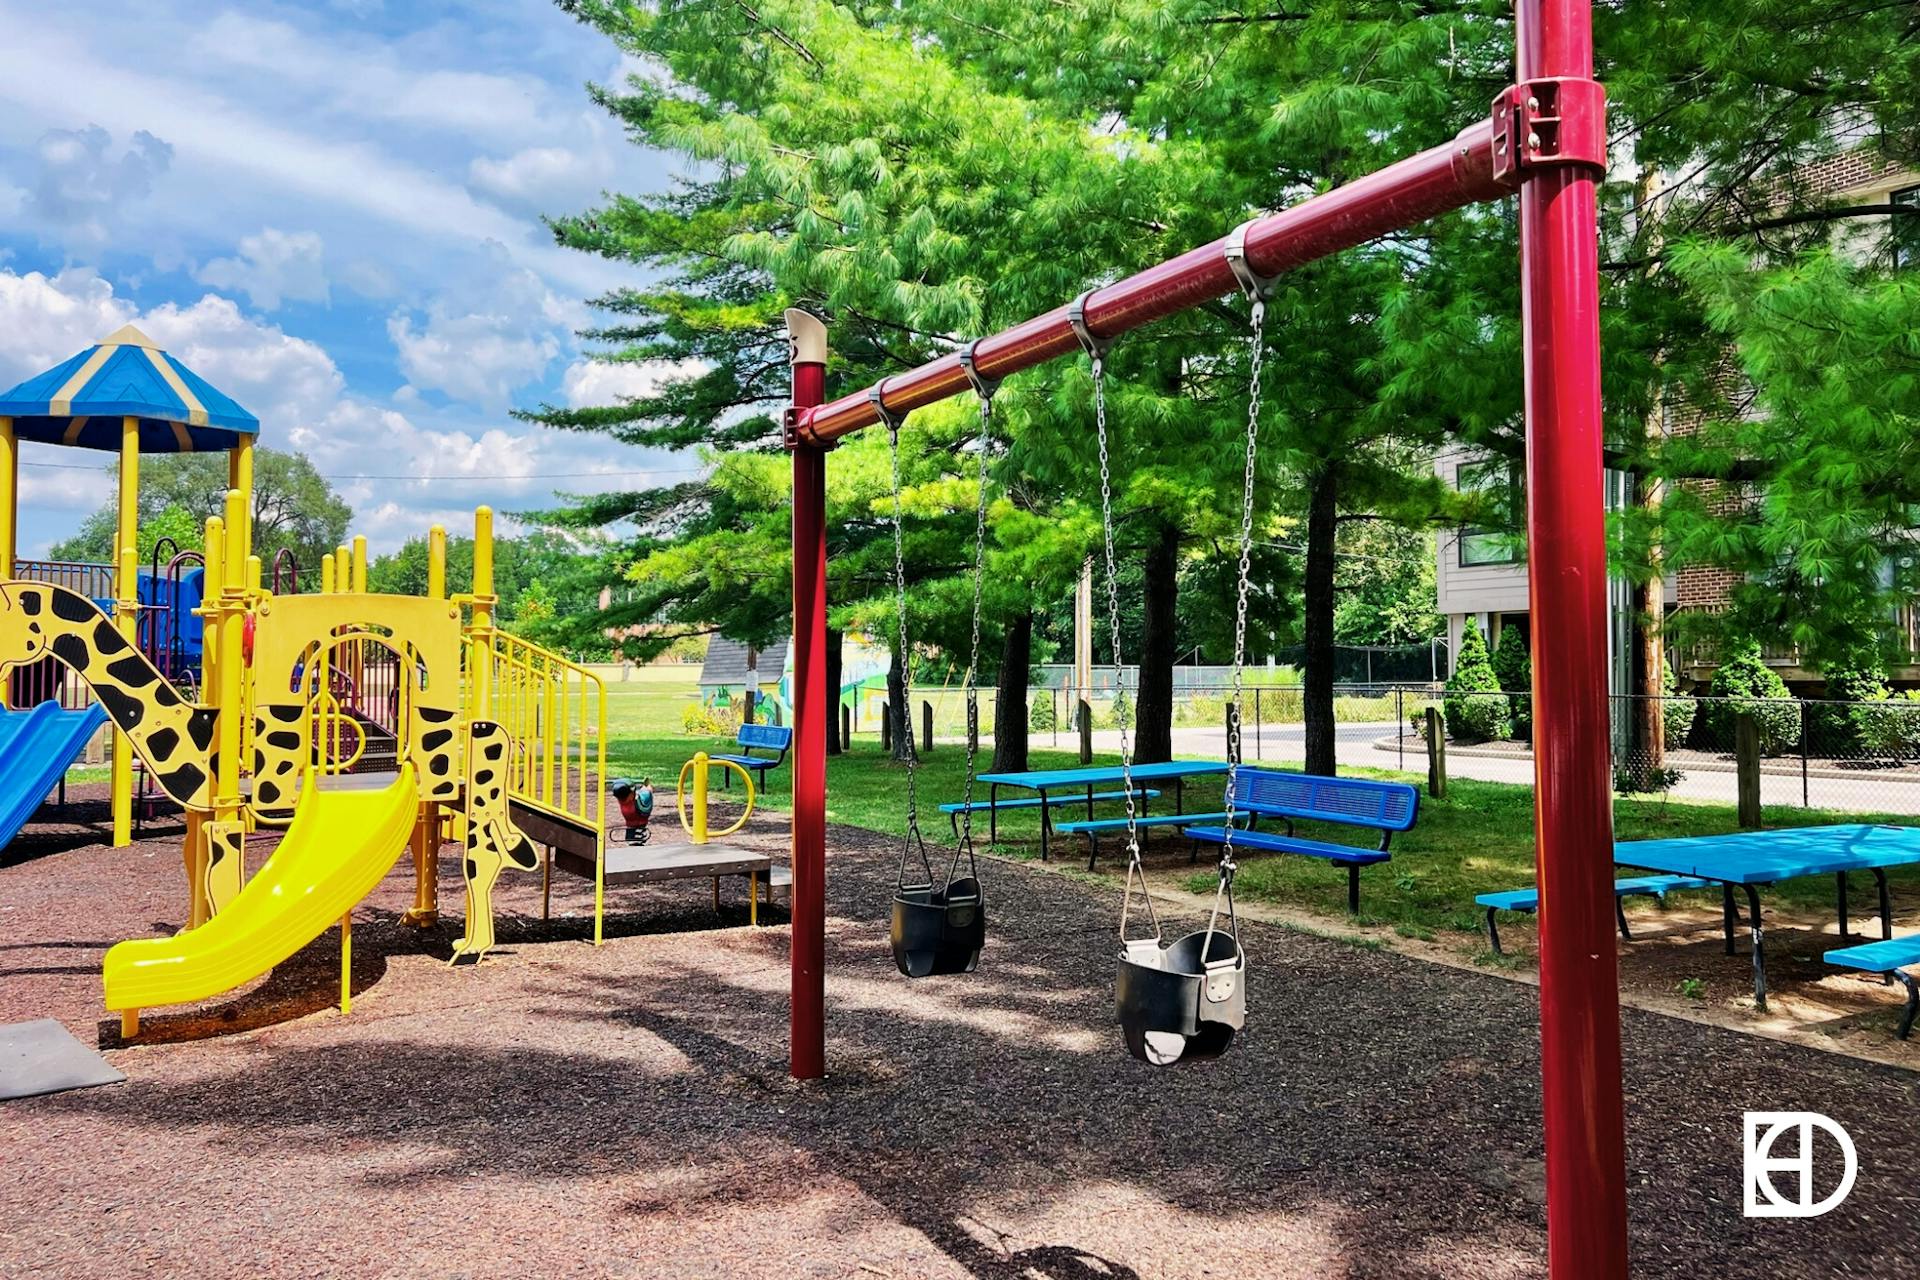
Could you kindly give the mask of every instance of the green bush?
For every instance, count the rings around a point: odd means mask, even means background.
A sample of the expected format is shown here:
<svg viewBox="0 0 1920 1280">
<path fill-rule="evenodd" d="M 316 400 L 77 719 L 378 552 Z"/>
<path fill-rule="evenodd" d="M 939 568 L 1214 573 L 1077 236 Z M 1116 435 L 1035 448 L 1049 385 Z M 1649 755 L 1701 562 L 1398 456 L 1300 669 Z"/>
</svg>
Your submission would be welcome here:
<svg viewBox="0 0 1920 1280">
<path fill-rule="evenodd" d="M 1823 672 L 1825 686 L 1822 700 L 1807 705 L 1808 747 L 1822 755 L 1837 757 L 1855 755 L 1884 741 L 1880 736 L 1893 728 L 1879 722 L 1887 718 L 1884 710 L 1859 705 L 1881 702 L 1889 697 L 1884 668 L 1871 655 L 1857 655 L 1829 664 Z"/>
<path fill-rule="evenodd" d="M 1676 696 L 1677 680 L 1671 664 L 1663 664 L 1663 691 L 1662 712 L 1666 745 L 1670 748 L 1680 747 L 1686 743 L 1697 715 L 1699 704 L 1694 698 Z"/>
<path fill-rule="evenodd" d="M 1782 679 L 1764 663 L 1758 641 L 1732 642 L 1708 687 L 1709 700 L 1703 704 L 1695 729 L 1700 745 L 1710 750 L 1731 750 L 1734 744 L 1734 727 L 1737 716 L 1744 711 L 1750 713 L 1758 725 L 1763 755 L 1781 754 L 1799 744 L 1800 713 Z"/>
<path fill-rule="evenodd" d="M 1103 727 L 1124 728 L 1133 727 L 1135 717 L 1132 697 L 1122 688 L 1117 692 L 1106 713 L 1099 718 Z"/>
<path fill-rule="evenodd" d="M 1052 731 L 1056 726 L 1055 697 L 1051 689 L 1034 690 L 1029 709 L 1029 729 L 1036 731 Z"/>
<path fill-rule="evenodd" d="M 1502 690 L 1508 694 L 1512 717 L 1512 736 L 1518 740 L 1531 740 L 1531 662 L 1527 639 L 1523 631 L 1517 627 L 1509 626 L 1502 629 L 1500 640 L 1491 657 L 1491 666 Z"/>
<path fill-rule="evenodd" d="M 1456 740 L 1479 741 L 1506 738 L 1511 732 L 1511 709 L 1492 667 L 1484 639 L 1475 623 L 1468 621 L 1463 629 L 1464 635 L 1454 673 L 1445 684 L 1444 713 L 1448 730 Z"/>
<path fill-rule="evenodd" d="M 1920 691 L 1909 690 L 1903 692 L 1888 694 L 1885 698 L 1861 703 L 1851 708 L 1852 718 L 1862 746 L 1871 753 L 1900 761 L 1920 756 Z"/>
</svg>

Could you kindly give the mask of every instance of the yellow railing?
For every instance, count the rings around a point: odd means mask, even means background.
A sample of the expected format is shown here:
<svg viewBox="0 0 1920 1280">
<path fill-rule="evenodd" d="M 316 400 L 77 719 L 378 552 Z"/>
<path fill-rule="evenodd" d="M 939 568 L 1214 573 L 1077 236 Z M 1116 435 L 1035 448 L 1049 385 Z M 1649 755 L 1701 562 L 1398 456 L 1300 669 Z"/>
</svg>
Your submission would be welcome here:
<svg viewBox="0 0 1920 1280">
<path fill-rule="evenodd" d="M 605 799 L 606 693 L 601 677 L 560 656 L 517 637 L 490 628 L 469 634 L 466 688 L 468 717 L 500 722 L 518 747 L 507 767 L 507 787 L 514 798 L 604 835 Z"/>
</svg>

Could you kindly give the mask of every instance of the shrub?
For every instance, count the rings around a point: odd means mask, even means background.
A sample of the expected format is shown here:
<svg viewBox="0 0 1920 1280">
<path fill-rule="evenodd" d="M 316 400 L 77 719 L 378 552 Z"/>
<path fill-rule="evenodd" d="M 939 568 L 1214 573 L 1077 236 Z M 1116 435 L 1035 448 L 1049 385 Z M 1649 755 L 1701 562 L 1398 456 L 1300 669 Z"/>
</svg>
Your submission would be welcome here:
<svg viewBox="0 0 1920 1280">
<path fill-rule="evenodd" d="M 683 733 L 689 736 L 728 736 L 737 732 L 740 723 L 739 714 L 729 699 L 726 703 L 711 706 L 698 703 L 689 703 L 683 709 Z"/>
<path fill-rule="evenodd" d="M 1225 698 L 1210 694 L 1193 694 L 1187 699 L 1176 704 L 1176 723 L 1217 726 L 1224 724 Z M 1267 713 L 1268 709 L 1263 703 L 1262 711 Z M 1247 701 L 1252 702 L 1250 693 Z"/>
<path fill-rule="evenodd" d="M 1672 665 L 1663 663 L 1663 691 L 1662 714 L 1664 722 L 1665 742 L 1669 748 L 1679 747 L 1686 742 L 1697 715 L 1699 704 L 1693 697 L 1676 697 L 1677 681 Z"/>
<path fill-rule="evenodd" d="M 1891 694 L 1882 699 L 1861 703 L 1851 708 L 1854 724 L 1863 747 L 1874 754 L 1888 756 L 1898 761 L 1920 756 L 1920 691 L 1909 690 Z"/>
<path fill-rule="evenodd" d="M 1809 748 L 1827 756 L 1840 757 L 1858 754 L 1874 742 L 1874 735 L 1889 728 L 1877 722 L 1884 717 L 1881 711 L 1858 705 L 1885 701 L 1888 697 L 1884 670 L 1872 655 L 1852 655 L 1828 665 L 1823 672 L 1825 686 L 1822 700 L 1808 704 L 1806 722 L 1809 735 Z"/>
<path fill-rule="evenodd" d="M 1504 738 L 1511 732 L 1511 715 L 1508 701 L 1493 670 L 1484 639 L 1475 623 L 1469 621 L 1464 627 L 1463 639 L 1455 670 L 1445 685 L 1444 713 L 1447 726 L 1453 737 L 1464 742 Z"/>
<path fill-rule="evenodd" d="M 1106 726 L 1118 728 L 1132 728 L 1134 723 L 1134 710 L 1132 697 L 1122 688 L 1116 694 L 1109 706 L 1108 713 L 1100 719 Z"/>
<path fill-rule="evenodd" d="M 1671 768 L 1647 769 L 1634 769 L 1626 765 L 1616 764 L 1614 768 L 1614 790 L 1622 795 L 1645 794 L 1662 794 L 1672 789 L 1685 776 L 1681 771 Z"/>
<path fill-rule="evenodd" d="M 1757 640 L 1731 644 L 1708 687 L 1709 701 L 1702 706 L 1697 725 L 1702 747 L 1724 750 L 1733 748 L 1735 718 L 1744 711 L 1752 715 L 1759 727 L 1762 754 L 1778 754 L 1798 745 L 1800 728 L 1800 711 L 1779 675 L 1765 665 Z"/>
<path fill-rule="evenodd" d="M 1036 731 L 1051 731 L 1057 726 L 1054 694 L 1049 688 L 1035 691 L 1029 707 L 1029 729 Z"/>
<path fill-rule="evenodd" d="M 1500 639 L 1491 657 L 1491 666 L 1503 691 L 1507 693 L 1512 713 L 1513 737 L 1520 740 L 1529 740 L 1531 735 L 1531 668 L 1530 653 L 1525 633 L 1517 627 L 1503 627 Z"/>
</svg>

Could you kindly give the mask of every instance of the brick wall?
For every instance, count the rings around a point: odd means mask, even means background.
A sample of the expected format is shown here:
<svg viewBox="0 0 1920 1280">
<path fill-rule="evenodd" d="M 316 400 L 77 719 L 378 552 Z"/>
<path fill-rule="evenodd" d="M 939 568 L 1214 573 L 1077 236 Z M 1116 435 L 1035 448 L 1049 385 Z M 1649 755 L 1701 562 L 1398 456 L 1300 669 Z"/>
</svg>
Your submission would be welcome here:
<svg viewBox="0 0 1920 1280">
<path fill-rule="evenodd" d="M 1824 196 L 1880 183 L 1904 171 L 1905 165 L 1885 158 L 1869 145 L 1802 167 L 1795 175 L 1796 182 L 1810 195 Z"/>
</svg>

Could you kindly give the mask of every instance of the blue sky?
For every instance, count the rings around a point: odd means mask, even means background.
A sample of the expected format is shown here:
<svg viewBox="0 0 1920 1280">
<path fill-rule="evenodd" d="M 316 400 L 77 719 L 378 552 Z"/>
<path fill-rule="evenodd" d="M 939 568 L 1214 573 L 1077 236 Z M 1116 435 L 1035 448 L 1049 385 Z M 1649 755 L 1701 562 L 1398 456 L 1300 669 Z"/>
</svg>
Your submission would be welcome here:
<svg viewBox="0 0 1920 1280">
<path fill-rule="evenodd" d="M 543 507 L 555 488 L 579 491 L 644 484 L 644 471 L 681 475 L 695 462 L 517 424 L 505 410 L 543 402 L 602 403 L 659 375 L 656 370 L 591 364 L 572 332 L 591 318 L 586 299 L 637 278 L 630 269 L 556 248 L 538 217 L 589 208 L 604 190 L 646 191 L 666 184 L 671 160 L 636 149 L 586 97 L 583 86 L 639 70 L 605 39 L 540 0 L 335 0 L 331 3 L 212 5 L 180 0 L 49 5 L 0 0 L 0 285 L 0 387 L 42 370 L 131 321 L 263 419 L 262 444 L 307 452 L 355 509 L 354 527 L 384 549 L 438 520 L 461 528 L 478 502 L 506 511 Z M 109 495 L 105 455 L 29 444 L 23 452 L 21 554 L 38 555 Z"/>
</svg>

